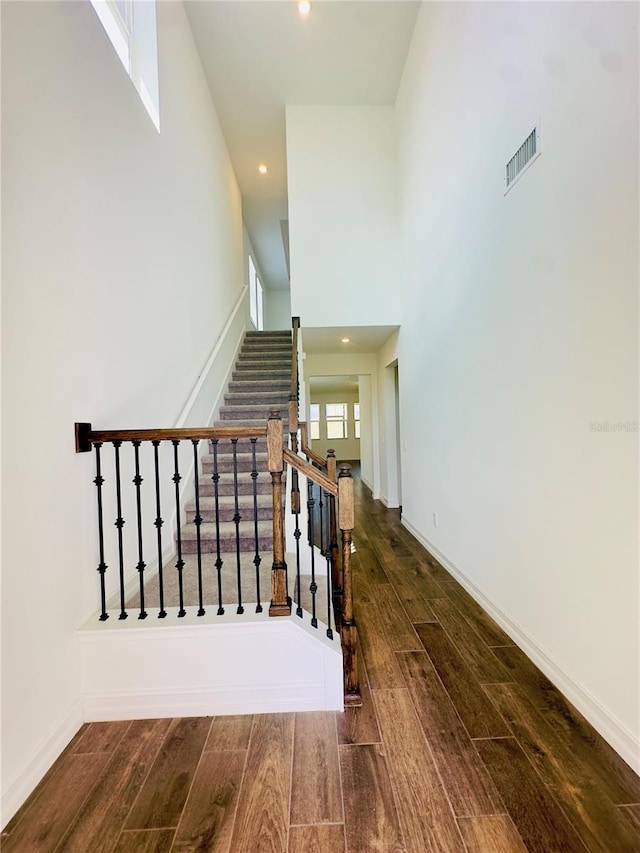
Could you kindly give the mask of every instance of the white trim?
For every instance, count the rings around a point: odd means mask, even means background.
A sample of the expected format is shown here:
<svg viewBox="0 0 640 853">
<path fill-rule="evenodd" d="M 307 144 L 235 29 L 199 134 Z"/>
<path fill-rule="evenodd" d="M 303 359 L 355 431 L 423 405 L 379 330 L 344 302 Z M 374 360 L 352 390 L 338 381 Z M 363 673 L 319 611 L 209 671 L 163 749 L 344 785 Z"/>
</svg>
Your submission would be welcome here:
<svg viewBox="0 0 640 853">
<path fill-rule="evenodd" d="M 582 713 L 591 724 L 636 773 L 640 773 L 640 741 L 594 697 L 561 668 L 521 627 L 508 616 L 467 577 L 452 560 L 418 531 L 403 515 L 401 523 L 462 585 L 472 597 L 476 600 L 577 709 Z"/>
<path fill-rule="evenodd" d="M 203 716 L 250 715 L 257 713 L 283 713 L 325 710 L 324 703 L 320 708 L 317 696 L 324 686 L 321 678 L 315 685 L 302 687 L 295 685 L 280 685 L 276 690 L 272 687 L 166 689 L 113 692 L 87 693 L 84 697 L 84 717 L 87 722 Z M 340 705 L 329 710 L 343 710 Z"/>
<path fill-rule="evenodd" d="M 40 743 L 32 751 L 30 755 L 24 763 L 23 767 L 5 787 L 0 802 L 0 826 L 4 827 L 19 809 L 66 747 L 84 722 L 82 700 L 77 698 L 70 709 L 50 730 Z"/>
</svg>

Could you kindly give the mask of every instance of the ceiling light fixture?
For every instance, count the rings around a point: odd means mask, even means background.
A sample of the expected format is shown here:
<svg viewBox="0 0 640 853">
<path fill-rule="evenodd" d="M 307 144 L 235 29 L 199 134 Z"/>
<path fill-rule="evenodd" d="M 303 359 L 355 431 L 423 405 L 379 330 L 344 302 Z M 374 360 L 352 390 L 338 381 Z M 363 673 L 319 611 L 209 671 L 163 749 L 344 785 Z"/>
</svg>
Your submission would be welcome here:
<svg viewBox="0 0 640 853">
<path fill-rule="evenodd" d="M 306 17 L 310 13 L 311 9 L 311 3 L 307 0 L 302 0 L 298 4 L 298 11 L 301 16 Z"/>
<path fill-rule="evenodd" d="M 343 337 L 341 340 L 341 342 L 345 344 L 350 342 L 350 338 L 348 337 Z"/>
<path fill-rule="evenodd" d="M 267 173 L 267 166 L 263 163 L 261 163 L 258 167 L 258 171 L 263 175 Z"/>
</svg>

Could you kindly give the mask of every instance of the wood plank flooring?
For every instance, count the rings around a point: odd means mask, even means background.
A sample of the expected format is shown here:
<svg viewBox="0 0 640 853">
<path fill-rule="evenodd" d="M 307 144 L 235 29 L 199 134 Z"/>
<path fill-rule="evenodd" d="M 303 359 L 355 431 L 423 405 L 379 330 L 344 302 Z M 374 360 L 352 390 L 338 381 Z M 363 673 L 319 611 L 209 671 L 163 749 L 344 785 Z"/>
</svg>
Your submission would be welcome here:
<svg viewBox="0 0 640 853">
<path fill-rule="evenodd" d="M 85 724 L 1 835 L 3 853 L 425 853 L 585 853 L 640 853 L 640 780 L 469 595 L 401 526 L 398 513 L 384 509 L 356 480 L 357 516 L 354 568 L 363 707 L 346 711 Z"/>
</svg>

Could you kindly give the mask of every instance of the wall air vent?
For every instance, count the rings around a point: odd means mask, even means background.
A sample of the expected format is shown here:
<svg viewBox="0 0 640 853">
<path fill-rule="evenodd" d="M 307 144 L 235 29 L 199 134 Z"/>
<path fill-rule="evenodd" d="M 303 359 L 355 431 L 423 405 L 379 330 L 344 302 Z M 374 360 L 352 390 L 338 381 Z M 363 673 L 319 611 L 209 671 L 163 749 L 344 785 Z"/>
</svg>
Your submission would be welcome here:
<svg viewBox="0 0 640 853">
<path fill-rule="evenodd" d="M 541 154 L 540 137 L 540 125 L 538 124 L 531 132 L 506 165 L 505 184 L 505 194 L 531 164 Z"/>
</svg>

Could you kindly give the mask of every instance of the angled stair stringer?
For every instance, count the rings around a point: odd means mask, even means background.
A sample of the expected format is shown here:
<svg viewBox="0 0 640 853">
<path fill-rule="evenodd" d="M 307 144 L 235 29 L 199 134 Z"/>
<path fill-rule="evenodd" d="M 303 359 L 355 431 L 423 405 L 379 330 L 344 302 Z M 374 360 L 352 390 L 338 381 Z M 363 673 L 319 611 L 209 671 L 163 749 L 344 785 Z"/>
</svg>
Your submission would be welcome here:
<svg viewBox="0 0 640 853">
<path fill-rule="evenodd" d="M 172 618 L 158 622 L 128 620 L 126 626 L 114 619 L 98 625 L 92 620 L 78 632 L 80 649 L 83 714 L 85 722 L 115 720 L 343 709 L 343 663 L 339 637 L 330 639 L 311 627 L 309 615 L 271 618 L 268 613 L 197 617 L 193 607 L 183 619 Z"/>
</svg>

